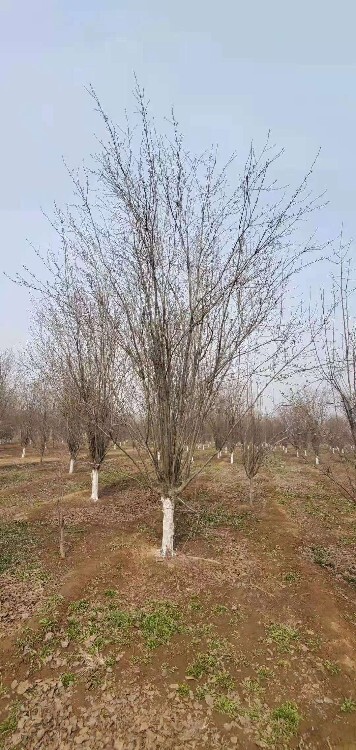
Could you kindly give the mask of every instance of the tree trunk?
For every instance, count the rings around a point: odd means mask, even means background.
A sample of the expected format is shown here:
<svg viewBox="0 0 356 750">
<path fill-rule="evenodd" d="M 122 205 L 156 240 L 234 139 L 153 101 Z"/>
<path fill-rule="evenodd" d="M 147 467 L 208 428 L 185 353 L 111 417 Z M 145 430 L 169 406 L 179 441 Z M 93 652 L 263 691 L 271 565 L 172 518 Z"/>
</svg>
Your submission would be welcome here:
<svg viewBox="0 0 356 750">
<path fill-rule="evenodd" d="M 315 463 L 317 467 L 319 464 L 319 458 L 316 454 L 315 459 Z"/>
<path fill-rule="evenodd" d="M 22 449 L 22 454 L 21 458 L 25 458 L 26 452 L 26 450 L 25 445 Z"/>
<path fill-rule="evenodd" d="M 64 521 L 62 509 L 59 510 L 59 515 L 58 519 L 59 523 L 59 550 L 61 559 L 65 558 L 64 534 Z"/>
<path fill-rule="evenodd" d="M 219 451 L 218 454 L 218 459 L 222 458 L 221 457 L 221 451 Z"/>
<path fill-rule="evenodd" d="M 296 453 L 297 458 L 299 458 L 299 450 L 297 450 Z"/>
<path fill-rule="evenodd" d="M 308 451 L 304 450 L 304 457 L 307 457 L 307 452 Z"/>
<path fill-rule="evenodd" d="M 70 458 L 69 470 L 69 474 L 73 474 L 74 470 L 74 466 L 75 462 L 74 458 Z"/>
<path fill-rule="evenodd" d="M 249 499 L 251 507 L 253 505 L 254 495 L 254 477 L 250 477 L 249 486 Z"/>
<path fill-rule="evenodd" d="M 94 468 L 92 471 L 92 491 L 91 500 L 95 502 L 99 501 L 98 500 L 98 494 L 99 476 L 99 472 L 98 468 Z"/>
<path fill-rule="evenodd" d="M 163 528 L 162 539 L 161 556 L 165 558 L 166 557 L 173 556 L 174 552 L 174 500 L 171 498 L 162 496 L 161 498 L 163 515 Z"/>
<path fill-rule="evenodd" d="M 234 462 L 234 452 L 232 451 L 230 455 L 230 463 L 233 464 Z"/>
</svg>

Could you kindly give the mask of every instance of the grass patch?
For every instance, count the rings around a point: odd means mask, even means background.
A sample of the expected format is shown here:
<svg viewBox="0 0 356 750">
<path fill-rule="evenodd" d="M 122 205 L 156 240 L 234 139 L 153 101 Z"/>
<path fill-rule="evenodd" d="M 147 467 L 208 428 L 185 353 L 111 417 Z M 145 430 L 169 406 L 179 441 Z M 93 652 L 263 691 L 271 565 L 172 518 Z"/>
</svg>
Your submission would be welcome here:
<svg viewBox="0 0 356 750">
<path fill-rule="evenodd" d="M 63 686 L 66 688 L 73 684 L 76 680 L 76 676 L 72 673 L 66 673 L 61 676 L 61 681 Z"/>
<path fill-rule="evenodd" d="M 329 674 L 334 675 L 339 675 L 341 672 L 341 668 L 337 663 L 327 660 L 326 659 L 323 663 L 324 668 L 326 669 Z"/>
<path fill-rule="evenodd" d="M 218 664 L 219 660 L 216 654 L 210 653 L 199 653 L 196 658 L 187 668 L 186 673 L 187 675 L 196 679 L 200 679 L 202 677 L 210 674 L 214 671 Z"/>
<path fill-rule="evenodd" d="M 295 703 L 291 702 L 286 702 L 273 710 L 271 716 L 273 724 L 273 734 L 275 738 L 279 738 L 288 739 L 294 735 L 295 735 L 298 729 L 301 718 Z"/>
<path fill-rule="evenodd" d="M 320 566 L 326 568 L 334 568 L 335 566 L 330 557 L 330 554 L 327 549 L 321 546 L 312 546 L 311 549 L 313 556 L 313 561 Z"/>
<path fill-rule="evenodd" d="M 16 730 L 17 724 L 17 718 L 15 710 L 13 709 L 4 721 L 0 723 L 0 740 L 4 739 L 7 735 Z"/>
<path fill-rule="evenodd" d="M 29 524 L 23 521 L 13 521 L 15 522 L 3 523 L 0 526 L 0 575 L 8 570 L 26 562 L 32 557 L 34 549 L 35 543 Z"/>
<path fill-rule="evenodd" d="M 177 690 L 178 695 L 183 698 L 189 698 L 190 696 L 190 687 L 186 683 L 182 683 L 178 685 Z"/>
<path fill-rule="evenodd" d="M 215 699 L 214 704 L 214 708 L 221 713 L 225 714 L 231 717 L 237 717 L 239 710 L 239 706 L 237 702 L 231 699 L 225 695 L 218 695 Z"/>
<path fill-rule="evenodd" d="M 269 640 L 276 644 L 278 648 L 282 651 L 289 652 L 293 646 L 299 638 L 299 634 L 298 630 L 290 626 L 282 624 L 277 623 L 273 623 L 267 627 L 267 633 Z"/>
</svg>

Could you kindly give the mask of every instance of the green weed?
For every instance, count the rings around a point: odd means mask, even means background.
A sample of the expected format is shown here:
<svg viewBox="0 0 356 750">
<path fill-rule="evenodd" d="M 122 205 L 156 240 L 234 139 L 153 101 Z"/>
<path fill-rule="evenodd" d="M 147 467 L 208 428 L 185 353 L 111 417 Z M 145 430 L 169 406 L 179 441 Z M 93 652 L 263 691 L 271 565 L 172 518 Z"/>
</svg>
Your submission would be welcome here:
<svg viewBox="0 0 356 750">
<path fill-rule="evenodd" d="M 189 698 L 190 694 L 190 687 L 186 683 L 182 683 L 178 685 L 177 692 L 180 697 L 185 698 Z"/>
<path fill-rule="evenodd" d="M 328 672 L 332 675 L 339 675 L 341 671 L 341 667 L 336 663 L 328 660 L 323 661 L 323 665 Z"/>
<path fill-rule="evenodd" d="M 233 700 L 224 695 L 219 695 L 215 698 L 214 705 L 215 709 L 221 713 L 226 714 L 231 717 L 236 717 L 239 711 L 239 706 L 236 701 Z"/>
<path fill-rule="evenodd" d="M 299 632 L 294 628 L 290 626 L 285 625 L 276 623 L 272 623 L 271 625 L 267 627 L 267 632 L 269 639 L 273 641 L 279 648 L 280 650 L 288 652 L 299 638 Z"/>
<path fill-rule="evenodd" d="M 66 673 L 61 676 L 61 681 L 64 687 L 66 688 L 68 687 L 76 681 L 76 676 L 72 673 Z"/>
<path fill-rule="evenodd" d="M 356 711 L 356 701 L 351 698 L 344 698 L 340 706 L 340 710 L 344 713 L 350 713 Z"/>
<path fill-rule="evenodd" d="M 301 718 L 295 703 L 291 702 L 287 702 L 273 710 L 271 716 L 274 726 L 274 733 L 275 737 L 279 737 L 288 738 L 292 736 L 297 732 Z"/>
</svg>

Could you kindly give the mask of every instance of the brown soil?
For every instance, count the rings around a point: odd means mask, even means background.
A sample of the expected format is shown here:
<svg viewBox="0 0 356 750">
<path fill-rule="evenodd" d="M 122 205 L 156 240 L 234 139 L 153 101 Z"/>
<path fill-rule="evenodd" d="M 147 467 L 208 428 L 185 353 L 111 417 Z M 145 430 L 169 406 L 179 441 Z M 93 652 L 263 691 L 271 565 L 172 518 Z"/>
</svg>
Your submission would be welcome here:
<svg viewBox="0 0 356 750">
<path fill-rule="evenodd" d="M 353 570 L 356 548 L 356 511 L 313 466 L 290 455 L 275 454 L 256 481 L 256 500 L 252 509 L 246 502 L 248 490 L 239 461 L 215 460 L 185 493 L 184 504 L 177 512 L 177 556 L 166 562 L 158 557 L 161 517 L 157 499 L 139 486 L 127 460 L 112 450 L 101 473 L 101 499 L 96 505 L 89 501 L 90 470 L 84 455 L 71 478 L 66 476 L 67 460 L 60 450 L 50 452 L 41 466 L 32 454 L 22 463 L 19 446 L 2 446 L 0 457 L 0 665 L 0 747 L 21 749 L 110 748 L 125 750 L 166 748 L 173 749 L 284 748 L 350 750 L 356 747 L 356 661 L 355 644 L 356 600 Z M 61 561 L 58 552 L 57 502 L 60 498 L 65 518 L 66 559 Z"/>
</svg>

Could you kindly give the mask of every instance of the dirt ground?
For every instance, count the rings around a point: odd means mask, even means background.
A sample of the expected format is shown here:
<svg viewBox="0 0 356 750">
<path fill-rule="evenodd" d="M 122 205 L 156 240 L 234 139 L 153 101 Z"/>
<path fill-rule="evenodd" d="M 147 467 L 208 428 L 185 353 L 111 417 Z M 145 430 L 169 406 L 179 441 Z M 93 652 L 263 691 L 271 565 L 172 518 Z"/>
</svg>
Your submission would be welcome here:
<svg viewBox="0 0 356 750">
<path fill-rule="evenodd" d="M 147 750 L 286 748 L 344 750 L 356 749 L 356 508 L 308 461 L 278 452 L 272 454 L 256 481 L 256 498 L 252 509 L 247 502 L 248 490 L 239 455 L 231 466 L 226 455 L 212 463 L 183 496 L 184 503 L 177 509 L 176 556 L 167 562 L 156 556 L 160 541 L 161 513 L 158 498 L 140 486 L 128 460 L 116 451 L 111 451 L 100 473 L 101 499 L 96 505 L 90 501 L 90 468 L 83 455 L 71 477 L 66 474 L 68 462 L 64 452 L 50 450 L 41 466 L 33 450 L 21 461 L 19 446 L 0 446 L 0 748 L 24 750 L 84 749 Z M 66 559 L 58 557 L 57 499 L 62 503 L 65 520 Z M 196 455 L 196 465 L 207 454 Z"/>
</svg>

